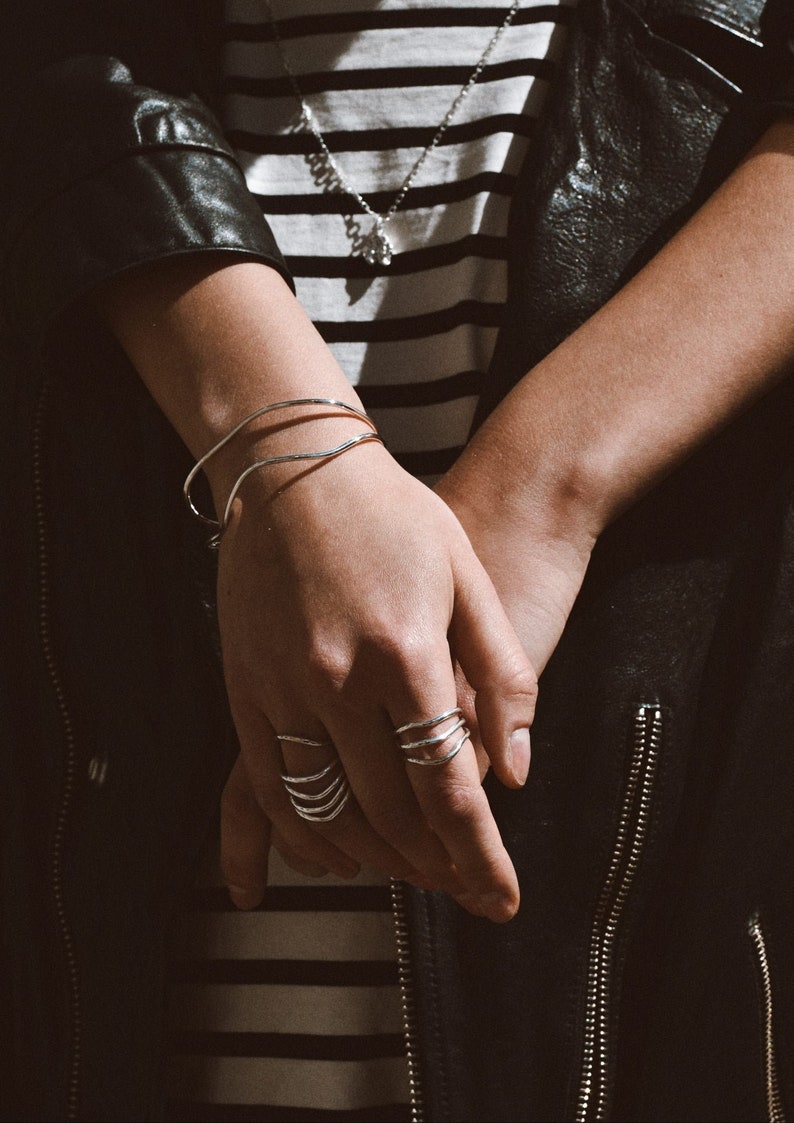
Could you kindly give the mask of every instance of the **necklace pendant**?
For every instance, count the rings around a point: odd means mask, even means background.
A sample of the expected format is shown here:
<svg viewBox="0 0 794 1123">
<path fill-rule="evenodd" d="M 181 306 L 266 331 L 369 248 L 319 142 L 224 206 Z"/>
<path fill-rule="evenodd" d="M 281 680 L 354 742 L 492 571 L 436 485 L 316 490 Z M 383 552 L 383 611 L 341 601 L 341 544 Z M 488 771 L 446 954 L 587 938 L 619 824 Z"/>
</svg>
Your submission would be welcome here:
<svg viewBox="0 0 794 1123">
<path fill-rule="evenodd" d="M 376 218 L 372 229 L 364 241 L 362 249 L 363 256 L 369 264 L 387 267 L 391 264 L 394 248 L 384 230 L 384 224 L 382 218 Z"/>
</svg>

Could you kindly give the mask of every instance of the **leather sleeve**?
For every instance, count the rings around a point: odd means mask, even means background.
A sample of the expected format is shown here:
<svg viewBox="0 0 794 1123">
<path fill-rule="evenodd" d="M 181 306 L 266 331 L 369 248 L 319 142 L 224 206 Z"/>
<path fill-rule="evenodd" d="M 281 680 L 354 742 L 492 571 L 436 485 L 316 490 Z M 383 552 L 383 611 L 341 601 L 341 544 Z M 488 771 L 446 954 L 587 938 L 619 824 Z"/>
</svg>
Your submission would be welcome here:
<svg viewBox="0 0 794 1123">
<path fill-rule="evenodd" d="M 107 280 L 127 269 L 182 254 L 224 250 L 264 261 L 288 276 L 282 257 L 213 114 L 193 91 L 201 86 L 200 68 L 191 56 L 194 29 L 178 23 L 178 3 L 158 7 L 148 2 L 57 3 L 29 0 L 26 6 L 8 2 L 0 26 L 8 61 L 3 82 L 0 133 L 3 155 L 0 219 L 0 282 L 4 311 L 15 334 L 35 343 L 54 320 Z"/>
</svg>

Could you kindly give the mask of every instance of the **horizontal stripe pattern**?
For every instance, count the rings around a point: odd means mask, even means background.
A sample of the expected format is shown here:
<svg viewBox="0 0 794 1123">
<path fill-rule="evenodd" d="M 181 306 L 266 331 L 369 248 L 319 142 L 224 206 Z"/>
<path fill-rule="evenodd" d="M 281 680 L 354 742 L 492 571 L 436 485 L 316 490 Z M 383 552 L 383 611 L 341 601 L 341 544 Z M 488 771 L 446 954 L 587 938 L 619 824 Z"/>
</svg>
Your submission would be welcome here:
<svg viewBox="0 0 794 1123">
<path fill-rule="evenodd" d="M 270 860 L 268 889 L 261 907 L 244 914 L 233 908 L 214 863 L 203 872 L 190 909 L 174 929 L 166 1037 L 169 1054 L 169 1119 L 266 1118 L 322 1118 L 326 1112 L 365 1110 L 373 1120 L 408 1119 L 404 1044 L 389 887 L 379 876 L 364 871 L 353 883 L 330 876 L 317 881 L 292 872 L 275 853 Z"/>
<path fill-rule="evenodd" d="M 389 450 L 407 470 L 431 483 L 454 463 L 466 441 L 501 320 L 506 292 L 507 219 L 510 199 L 548 87 L 553 80 L 558 42 L 571 3 L 524 3 L 386 229 L 396 251 L 390 269 L 367 264 L 359 250 L 373 222 L 360 202 L 336 186 L 314 138 L 300 126 L 299 101 L 286 74 L 262 0 L 226 0 L 224 128 L 291 268 L 300 300 L 370 411 Z M 175 936 L 169 1015 L 171 1118 L 198 1120 L 407 1120 L 410 1116 L 389 887 L 369 873 L 350 883 L 329 877 L 318 883 L 293 873 L 275 856 L 265 902 L 250 914 L 235 911 L 217 877 L 205 878 Z M 302 92 L 345 176 L 376 212 L 384 213 L 507 12 L 506 0 L 452 3 L 447 0 L 273 0 L 281 41 Z"/>
<path fill-rule="evenodd" d="M 226 129 L 238 152 L 249 186 L 262 205 L 295 279 L 298 296 L 365 403 L 377 402 L 379 386 L 407 387 L 392 399 L 395 409 L 411 406 L 409 384 L 417 388 L 412 416 L 385 420 L 392 403 L 381 400 L 379 422 L 386 429 L 388 447 L 402 465 L 432 482 L 467 438 L 506 296 L 506 233 L 508 209 L 519 170 L 554 69 L 554 31 L 567 23 L 567 5 L 525 2 L 386 229 L 396 251 L 389 269 L 367 264 L 359 250 L 373 223 L 360 202 L 328 181 L 329 172 L 313 138 L 299 123 L 299 104 L 274 41 L 273 31 L 259 0 L 228 0 Z M 322 5 L 306 0 L 273 0 L 281 42 L 300 87 L 346 178 L 377 213 L 385 213 L 411 166 L 429 141 L 507 10 L 504 0 L 474 4 L 387 2 L 368 7 L 341 0 Z M 453 382 L 466 373 L 460 401 L 447 394 L 444 409 L 423 410 L 430 402 L 421 388 L 428 381 Z"/>
</svg>

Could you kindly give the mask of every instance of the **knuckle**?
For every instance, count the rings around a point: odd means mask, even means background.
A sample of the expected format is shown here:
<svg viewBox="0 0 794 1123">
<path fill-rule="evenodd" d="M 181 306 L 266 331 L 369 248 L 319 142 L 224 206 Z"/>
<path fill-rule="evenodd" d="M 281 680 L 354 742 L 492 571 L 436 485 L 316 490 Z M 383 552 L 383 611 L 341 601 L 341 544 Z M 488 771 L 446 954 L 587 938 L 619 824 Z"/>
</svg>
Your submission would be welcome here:
<svg viewBox="0 0 794 1123">
<path fill-rule="evenodd" d="M 476 818 L 479 812 L 481 796 L 480 789 L 461 781 L 450 780 L 430 796 L 427 804 L 426 811 L 429 823 L 434 829 L 440 825 L 466 825 Z"/>
<path fill-rule="evenodd" d="M 306 653 L 305 666 L 309 683 L 317 692 L 338 694 L 343 691 L 349 679 L 351 671 L 351 661 L 349 655 L 340 644 L 321 636 L 314 636 Z"/>
<path fill-rule="evenodd" d="M 505 697 L 514 700 L 524 701 L 528 699 L 532 702 L 537 697 L 538 689 L 538 678 L 531 666 L 522 660 L 516 659 L 503 678 L 502 685 L 502 692 Z"/>
</svg>

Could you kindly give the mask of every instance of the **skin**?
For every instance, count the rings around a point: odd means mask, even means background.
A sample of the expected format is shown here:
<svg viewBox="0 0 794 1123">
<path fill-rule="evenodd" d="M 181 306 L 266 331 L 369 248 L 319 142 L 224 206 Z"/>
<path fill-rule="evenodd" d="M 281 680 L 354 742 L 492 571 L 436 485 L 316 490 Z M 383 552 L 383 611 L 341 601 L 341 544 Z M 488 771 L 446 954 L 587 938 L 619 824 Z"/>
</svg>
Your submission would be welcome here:
<svg viewBox="0 0 794 1123">
<path fill-rule="evenodd" d="M 467 910 L 499 922 L 511 918 L 519 904 L 517 880 L 480 786 L 477 751 L 509 787 L 524 783 L 539 674 L 559 639 L 599 535 L 612 519 L 786 373 L 794 355 L 794 122 L 776 123 L 735 173 L 657 257 L 610 302 L 524 378 L 484 425 L 433 494 L 401 471 L 382 446 L 367 443 L 310 471 L 290 465 L 255 472 L 242 489 L 220 550 L 219 611 L 226 680 L 242 752 L 223 795 L 222 862 L 233 899 L 240 907 L 254 907 L 265 893 L 268 846 L 275 844 L 293 866 L 307 873 L 353 875 L 360 864 L 452 893 Z M 359 400 L 281 278 L 264 264 L 224 261 L 208 254 L 132 274 L 104 295 L 105 313 L 151 392 L 195 456 L 200 456 L 244 416 L 267 402 L 312 395 Z M 298 423 L 290 416 L 255 424 L 209 463 L 207 472 L 217 508 L 246 463 L 287 450 L 329 447 L 363 429 L 353 418 L 327 415 Z M 309 826 L 293 814 L 278 773 L 310 773 L 331 758 L 321 750 L 277 746 L 274 730 L 332 738 L 357 798 L 333 823 Z M 436 769 L 406 766 L 397 752 L 392 727 L 450 709 L 457 696 L 476 735 L 452 762 Z"/>
</svg>

